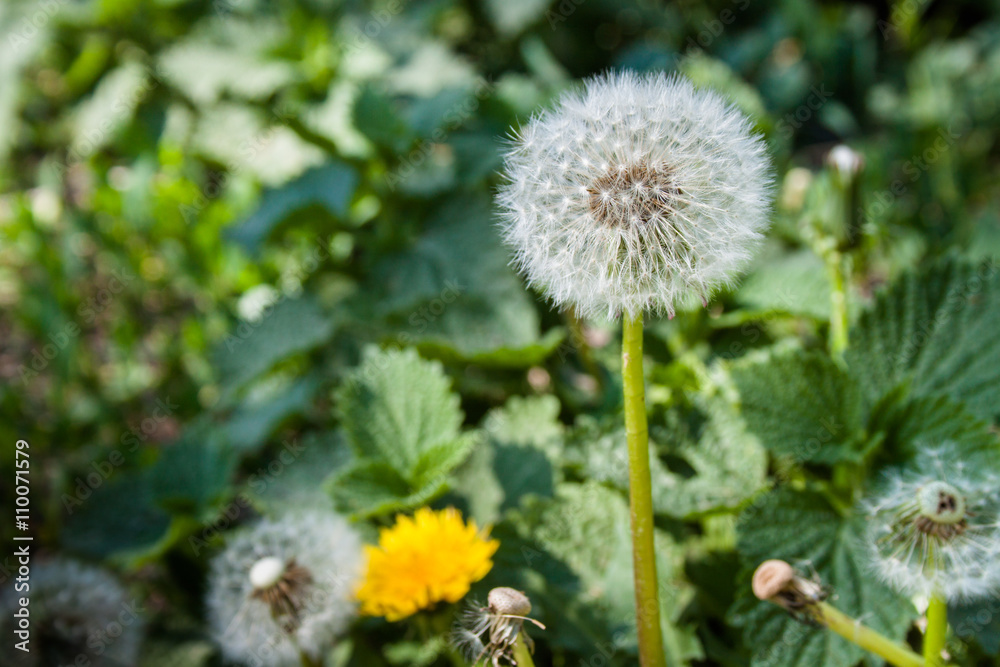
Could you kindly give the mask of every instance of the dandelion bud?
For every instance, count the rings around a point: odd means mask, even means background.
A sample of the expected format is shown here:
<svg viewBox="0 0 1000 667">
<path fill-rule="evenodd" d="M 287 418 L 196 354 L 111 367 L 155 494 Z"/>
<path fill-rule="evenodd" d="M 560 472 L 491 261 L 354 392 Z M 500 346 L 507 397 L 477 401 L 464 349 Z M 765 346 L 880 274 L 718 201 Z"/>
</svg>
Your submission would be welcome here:
<svg viewBox="0 0 1000 667">
<path fill-rule="evenodd" d="M 768 560 L 761 564 L 754 573 L 752 580 L 752 589 L 756 597 L 763 601 L 769 600 L 777 595 L 795 580 L 794 570 L 787 562 L 779 560 Z"/>
<path fill-rule="evenodd" d="M 981 597 L 1000 590 L 1000 491 L 996 477 L 973 470 L 960 462 L 951 462 L 942 451 L 927 453 L 912 469 L 891 471 L 882 486 L 863 506 L 869 520 L 868 542 L 871 565 L 890 586 L 908 595 L 939 595 L 948 600 Z"/>
<path fill-rule="evenodd" d="M 582 92 L 565 95 L 554 109 L 540 113 L 522 128 L 505 160 L 507 183 L 499 193 L 505 239 L 515 252 L 515 262 L 531 284 L 543 290 L 558 306 L 574 306 L 581 316 L 635 316 L 647 311 L 672 315 L 679 304 L 693 295 L 705 302 L 717 288 L 729 284 L 749 260 L 768 225 L 771 183 L 769 160 L 762 140 L 753 134 L 750 121 L 716 94 L 698 90 L 684 78 L 660 74 L 640 76 L 626 71 L 589 80 Z"/>
</svg>

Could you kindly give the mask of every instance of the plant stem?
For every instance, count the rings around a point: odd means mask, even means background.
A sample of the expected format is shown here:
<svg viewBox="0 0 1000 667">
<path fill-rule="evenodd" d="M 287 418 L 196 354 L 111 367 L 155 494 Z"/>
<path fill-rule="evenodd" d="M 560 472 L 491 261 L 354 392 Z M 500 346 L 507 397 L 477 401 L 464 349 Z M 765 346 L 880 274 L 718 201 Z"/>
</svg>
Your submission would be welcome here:
<svg viewBox="0 0 1000 667">
<path fill-rule="evenodd" d="M 927 626 L 924 637 L 923 652 L 926 667 L 938 667 L 944 664 L 942 653 L 945 647 L 947 631 L 947 603 L 940 595 L 935 593 L 930 598 L 927 611 Z"/>
<path fill-rule="evenodd" d="M 844 267 L 844 259 L 841 253 L 835 250 L 831 250 L 825 254 L 825 261 L 831 286 L 831 313 L 829 335 L 829 344 L 831 355 L 841 358 L 848 345 L 848 329 L 849 323 L 847 305 L 846 281 Z"/>
<path fill-rule="evenodd" d="M 923 667 L 924 661 L 921 657 L 903 645 L 889 639 L 836 609 L 825 602 L 820 602 L 814 609 L 812 613 L 815 620 L 860 647 L 881 657 L 889 663 L 898 667 Z"/>
<path fill-rule="evenodd" d="M 642 314 L 623 318 L 623 377 L 625 422 L 629 456 L 629 482 L 637 627 L 640 665 L 644 667 L 666 667 L 661 634 L 654 538 L 654 530 L 648 434 L 644 388 L 643 361 L 643 333 Z"/>
<path fill-rule="evenodd" d="M 299 649 L 300 660 L 302 667 L 321 667 L 321 663 L 314 660 L 311 656 L 301 649 Z"/>
<path fill-rule="evenodd" d="M 531 654 L 531 653 L 523 639 L 523 632 L 514 645 L 514 660 L 517 666 L 518 667 L 535 667 Z"/>
</svg>

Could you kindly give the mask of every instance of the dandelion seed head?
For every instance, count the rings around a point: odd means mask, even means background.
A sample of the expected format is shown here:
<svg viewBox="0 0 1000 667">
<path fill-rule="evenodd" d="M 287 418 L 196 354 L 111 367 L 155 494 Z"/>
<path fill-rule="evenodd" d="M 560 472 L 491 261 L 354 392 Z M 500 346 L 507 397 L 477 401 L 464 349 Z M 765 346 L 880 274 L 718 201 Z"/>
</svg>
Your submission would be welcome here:
<svg viewBox="0 0 1000 667">
<path fill-rule="evenodd" d="M 0 650 L 0 664 L 16 666 L 87 664 L 99 667 L 136 664 L 143 635 L 144 623 L 140 613 L 142 606 L 140 602 L 131 598 L 124 587 L 109 573 L 101 569 L 72 560 L 57 559 L 32 565 L 30 585 L 31 653 L 25 653 L 14 648 L 13 631 L 14 612 L 20 607 L 19 600 L 26 593 L 14 591 L 13 580 L 0 593 L 0 629 L 6 638 Z"/>
<path fill-rule="evenodd" d="M 973 599 L 1000 591 L 1000 491 L 996 476 L 966 465 L 954 458 L 950 449 L 946 447 L 925 452 L 909 468 L 889 470 L 880 488 L 861 505 L 868 519 L 867 546 L 873 570 L 889 585 L 904 594 L 928 597 L 936 593 L 950 600 Z"/>
<path fill-rule="evenodd" d="M 729 284 L 750 259 L 768 225 L 771 193 L 770 163 L 762 140 L 753 134 L 749 120 L 714 93 L 698 90 L 684 78 L 659 74 L 641 76 L 624 71 L 589 80 L 582 92 L 566 94 L 554 109 L 540 113 L 521 129 L 506 158 L 506 183 L 499 192 L 504 240 L 515 250 L 515 262 L 531 284 L 545 292 L 557 305 L 572 305 L 583 316 L 635 315 L 647 311 L 671 314 L 690 295 L 706 300 L 717 288 Z"/>
<path fill-rule="evenodd" d="M 346 520 L 331 511 L 311 510 L 272 519 L 264 519 L 234 535 L 225 549 L 212 561 L 207 600 L 209 620 L 213 634 L 226 659 L 253 664 L 262 660 L 279 667 L 301 665 L 300 650 L 315 658 L 325 653 L 356 616 L 352 593 L 361 572 L 362 548 L 360 537 Z"/>
</svg>

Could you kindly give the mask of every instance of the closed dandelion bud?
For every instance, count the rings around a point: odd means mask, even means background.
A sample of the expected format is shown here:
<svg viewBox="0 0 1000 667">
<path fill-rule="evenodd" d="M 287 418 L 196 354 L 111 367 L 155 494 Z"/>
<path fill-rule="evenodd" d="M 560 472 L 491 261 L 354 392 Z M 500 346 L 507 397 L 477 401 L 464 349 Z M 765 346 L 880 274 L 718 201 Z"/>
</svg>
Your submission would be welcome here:
<svg viewBox="0 0 1000 667">
<path fill-rule="evenodd" d="M 143 635 L 142 603 L 132 598 L 115 578 L 103 570 L 71 560 L 56 560 L 33 565 L 30 577 L 30 591 L 15 591 L 12 580 L 0 595 L 0 630 L 4 636 L 0 650 L 0 664 L 16 667 L 42 667 L 50 665 L 90 665 L 94 667 L 113 667 L 136 664 Z M 17 623 L 16 612 L 22 608 L 19 603 L 21 596 L 30 598 L 27 653 L 15 648 Z"/>
<path fill-rule="evenodd" d="M 212 562 L 207 603 L 213 633 L 227 660 L 257 664 L 299 666 L 304 654 L 316 659 L 327 651 L 356 615 L 352 592 L 360 573 L 362 550 L 360 538 L 347 521 L 332 512 L 313 511 L 261 521 L 235 535 L 221 554 Z"/>
<path fill-rule="evenodd" d="M 546 293 L 558 306 L 573 306 L 581 316 L 635 316 L 647 311 L 672 315 L 681 303 L 694 296 L 705 302 L 718 287 L 730 284 L 750 259 L 768 225 L 771 189 L 770 163 L 762 140 L 753 134 L 750 121 L 715 93 L 698 90 L 684 78 L 659 74 L 642 76 L 626 72 L 590 79 L 582 92 L 566 94 L 554 109 L 540 113 L 521 129 L 506 158 L 506 183 L 499 192 L 503 236 L 515 253 L 515 262 L 531 284 Z"/>
<path fill-rule="evenodd" d="M 913 469 L 891 471 L 882 486 L 863 506 L 869 521 L 868 536 L 870 559 L 875 570 L 893 588 L 910 595 L 939 595 L 949 600 L 981 597 L 1000 591 L 1000 479 L 950 459 L 945 449 L 926 454 Z"/>
<path fill-rule="evenodd" d="M 534 643 L 525 631 L 523 622 L 528 621 L 543 629 L 545 625 L 527 616 L 531 611 L 530 599 L 522 592 L 506 586 L 491 589 L 485 606 L 472 602 L 454 627 L 451 639 L 453 646 L 473 665 L 483 660 L 485 664 L 499 665 L 503 662 L 513 665 L 517 664 L 514 658 L 514 649 L 518 641 L 522 641 L 529 651 L 533 651 Z"/>
</svg>

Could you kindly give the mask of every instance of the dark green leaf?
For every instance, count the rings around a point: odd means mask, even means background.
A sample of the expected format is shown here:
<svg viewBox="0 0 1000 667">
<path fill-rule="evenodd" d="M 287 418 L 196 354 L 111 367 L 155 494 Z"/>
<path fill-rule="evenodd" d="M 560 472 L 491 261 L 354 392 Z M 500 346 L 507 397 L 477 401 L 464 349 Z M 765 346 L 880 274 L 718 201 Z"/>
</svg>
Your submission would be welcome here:
<svg viewBox="0 0 1000 667">
<path fill-rule="evenodd" d="M 856 459 L 864 454 L 860 440 L 863 415 L 860 392 L 854 380 L 826 355 L 797 349 L 775 350 L 741 359 L 732 366 L 732 376 L 741 396 L 743 414 L 750 431 L 758 436 L 765 447 L 776 453 L 802 461 L 833 462 L 846 459 Z"/>
</svg>

